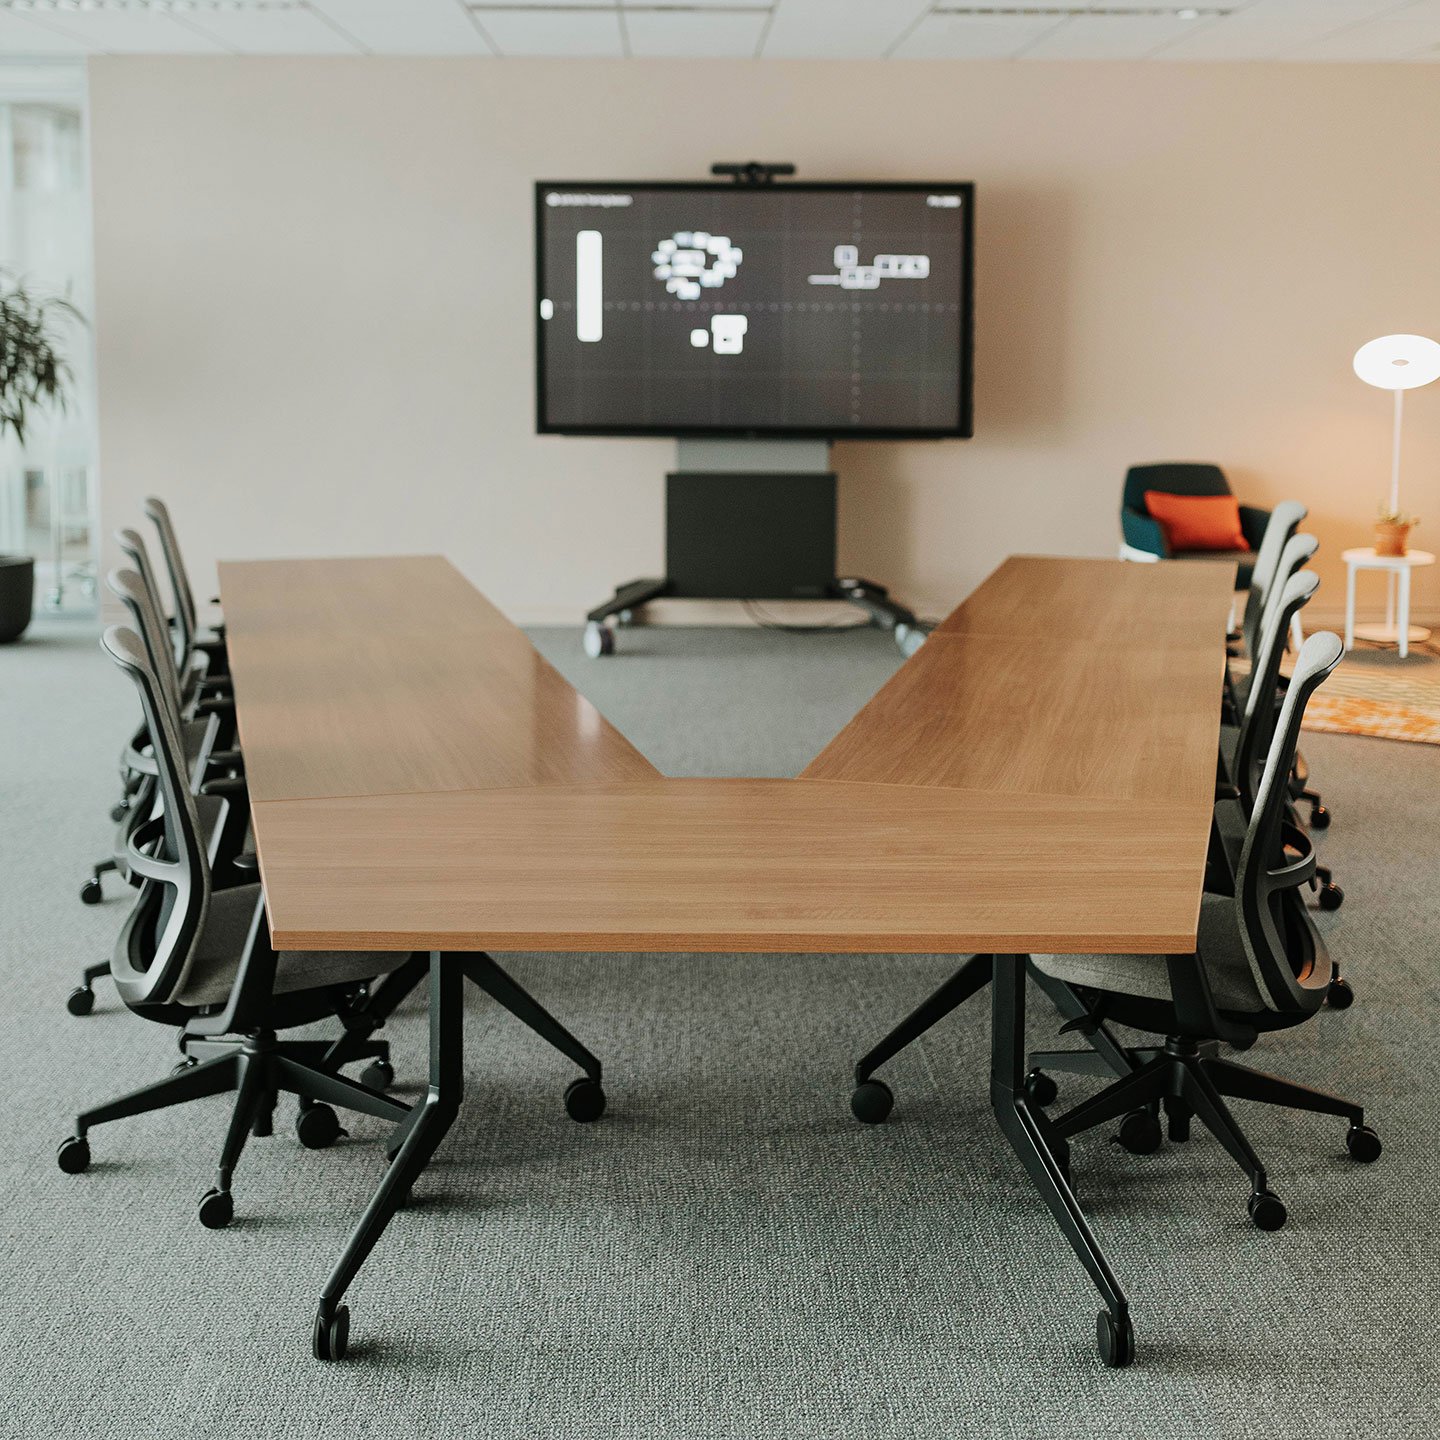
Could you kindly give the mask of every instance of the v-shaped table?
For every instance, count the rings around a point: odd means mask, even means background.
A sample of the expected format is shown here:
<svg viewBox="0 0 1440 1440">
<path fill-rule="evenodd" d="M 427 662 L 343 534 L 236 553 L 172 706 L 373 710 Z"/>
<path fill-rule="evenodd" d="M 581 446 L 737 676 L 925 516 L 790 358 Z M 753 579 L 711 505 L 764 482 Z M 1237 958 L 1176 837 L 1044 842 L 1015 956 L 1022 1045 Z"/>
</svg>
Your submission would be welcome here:
<svg viewBox="0 0 1440 1440">
<path fill-rule="evenodd" d="M 1110 1324 L 1129 1332 L 1128 1305 L 1068 1186 L 1066 1146 L 1023 1092 L 1025 957 L 1032 953 L 1193 954 L 1211 813 L 1232 567 L 1021 557 L 1009 559 L 953 613 L 797 779 L 665 779 L 534 650 L 525 637 L 439 556 L 226 563 L 220 568 L 230 659 L 273 943 L 280 950 L 430 951 L 430 1089 L 404 1126 L 404 1141 L 322 1293 L 316 1334 L 344 1332 L 343 1294 L 453 1119 L 462 1096 L 461 966 L 484 950 L 584 952 L 954 953 L 993 956 L 991 1098 L 1001 1126 L 1102 1294 Z"/>
</svg>

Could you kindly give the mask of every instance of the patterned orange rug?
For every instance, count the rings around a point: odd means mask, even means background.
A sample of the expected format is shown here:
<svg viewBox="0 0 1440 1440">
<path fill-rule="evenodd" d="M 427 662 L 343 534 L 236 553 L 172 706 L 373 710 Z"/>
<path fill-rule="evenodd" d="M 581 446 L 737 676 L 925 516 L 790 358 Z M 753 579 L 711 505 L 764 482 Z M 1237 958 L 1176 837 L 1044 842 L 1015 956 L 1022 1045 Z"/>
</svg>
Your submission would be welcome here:
<svg viewBox="0 0 1440 1440">
<path fill-rule="evenodd" d="M 1433 641 L 1412 646 L 1408 658 L 1401 660 L 1395 647 L 1359 641 L 1308 703 L 1303 728 L 1307 729 L 1440 745 L 1440 649 Z M 1284 667 L 1288 673 L 1292 656 Z"/>
</svg>

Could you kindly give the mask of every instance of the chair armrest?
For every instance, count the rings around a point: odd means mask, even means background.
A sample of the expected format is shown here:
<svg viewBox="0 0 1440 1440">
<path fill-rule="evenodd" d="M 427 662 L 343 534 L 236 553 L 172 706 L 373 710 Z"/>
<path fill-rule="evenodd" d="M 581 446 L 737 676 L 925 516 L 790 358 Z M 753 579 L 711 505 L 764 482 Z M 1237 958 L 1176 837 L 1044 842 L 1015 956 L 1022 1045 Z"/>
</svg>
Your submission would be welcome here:
<svg viewBox="0 0 1440 1440">
<path fill-rule="evenodd" d="M 216 796 L 228 799 L 246 796 L 248 789 L 246 777 L 231 775 L 205 780 L 199 788 L 199 794 L 207 796 Z"/>
<path fill-rule="evenodd" d="M 1171 558 L 1171 553 L 1162 527 L 1159 522 L 1147 514 L 1128 507 L 1121 507 L 1122 537 L 1126 543 L 1136 549 L 1165 558 Z"/>
<path fill-rule="evenodd" d="M 1260 547 L 1270 516 L 1270 510 L 1243 504 L 1238 507 L 1242 531 L 1252 551 L 1257 551 Z"/>
</svg>

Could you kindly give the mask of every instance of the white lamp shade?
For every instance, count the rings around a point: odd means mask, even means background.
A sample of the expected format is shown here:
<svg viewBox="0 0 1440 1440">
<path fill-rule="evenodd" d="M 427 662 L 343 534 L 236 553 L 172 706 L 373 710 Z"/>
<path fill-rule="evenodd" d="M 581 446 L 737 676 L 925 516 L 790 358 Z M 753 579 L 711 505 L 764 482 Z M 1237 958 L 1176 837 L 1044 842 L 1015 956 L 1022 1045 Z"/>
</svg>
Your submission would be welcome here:
<svg viewBox="0 0 1440 1440">
<path fill-rule="evenodd" d="M 1440 343 L 1422 336 L 1406 334 L 1396 334 L 1378 338 L 1363 345 L 1354 356 L 1353 365 L 1356 375 L 1370 385 L 1389 390 L 1406 390 L 1426 385 L 1440 378 Z"/>
</svg>

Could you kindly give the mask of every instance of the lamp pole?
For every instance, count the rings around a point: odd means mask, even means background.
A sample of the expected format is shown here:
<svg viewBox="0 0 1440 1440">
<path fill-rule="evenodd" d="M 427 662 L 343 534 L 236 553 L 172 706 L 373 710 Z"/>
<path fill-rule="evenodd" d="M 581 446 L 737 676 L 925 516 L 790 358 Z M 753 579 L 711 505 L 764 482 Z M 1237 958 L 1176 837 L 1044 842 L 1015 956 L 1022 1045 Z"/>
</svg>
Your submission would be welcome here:
<svg viewBox="0 0 1440 1440">
<path fill-rule="evenodd" d="M 1394 429 L 1392 451 L 1392 469 L 1390 495 L 1390 512 L 1392 516 L 1399 514 L 1399 489 L 1400 477 L 1403 399 L 1404 390 L 1397 387 L 1394 391 Z"/>
</svg>

